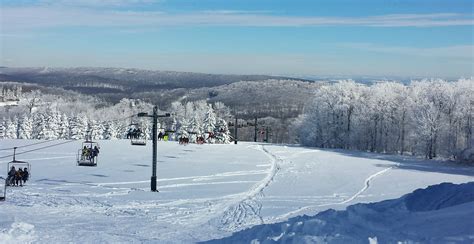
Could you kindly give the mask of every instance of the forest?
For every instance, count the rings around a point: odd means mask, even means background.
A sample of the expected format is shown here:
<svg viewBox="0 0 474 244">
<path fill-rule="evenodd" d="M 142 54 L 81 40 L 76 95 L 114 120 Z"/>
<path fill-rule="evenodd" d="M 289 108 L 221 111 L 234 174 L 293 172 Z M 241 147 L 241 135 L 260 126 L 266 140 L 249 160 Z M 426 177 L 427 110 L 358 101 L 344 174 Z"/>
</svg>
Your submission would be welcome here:
<svg viewBox="0 0 474 244">
<path fill-rule="evenodd" d="M 300 140 L 303 145 L 325 148 L 337 148 L 361 150 L 373 152 L 405 154 L 422 156 L 431 159 L 439 157 L 454 159 L 467 150 L 472 150 L 473 142 L 474 84 L 473 79 L 460 79 L 453 82 L 438 79 L 430 80 L 413 81 L 407 85 L 395 82 L 380 82 L 369 86 L 358 83 L 352 80 L 346 80 L 323 86 L 314 94 L 311 104 L 306 107 L 305 114 L 298 123 L 301 129 Z"/>
<path fill-rule="evenodd" d="M 38 139 L 42 140 L 65 139 L 91 139 L 96 140 L 125 139 L 129 130 L 135 128 L 139 128 L 143 131 L 146 138 L 151 139 L 151 122 L 146 118 L 136 117 L 139 112 L 151 112 L 153 108 L 152 104 L 135 99 L 129 99 L 125 98 L 115 104 L 106 103 L 97 98 L 68 91 L 63 94 L 44 93 L 40 90 L 32 90 L 24 93 L 17 83 L 10 83 L 2 87 L 3 94 L 8 94 L 9 99 L 18 100 L 18 104 L 14 106 L 8 105 L 0 107 L 3 118 L 0 127 L 0 137 L 14 139 Z M 207 143 L 230 143 L 231 138 L 226 119 L 230 116 L 228 108 L 222 103 L 217 102 L 212 104 L 203 100 L 183 103 L 177 102 L 173 103 L 170 110 L 166 111 L 173 115 L 169 118 L 164 118 L 158 122 L 160 132 L 169 134 L 170 140 L 176 140 L 180 137 L 189 137 L 191 142 L 195 142 L 198 136 L 204 137 Z"/>
</svg>

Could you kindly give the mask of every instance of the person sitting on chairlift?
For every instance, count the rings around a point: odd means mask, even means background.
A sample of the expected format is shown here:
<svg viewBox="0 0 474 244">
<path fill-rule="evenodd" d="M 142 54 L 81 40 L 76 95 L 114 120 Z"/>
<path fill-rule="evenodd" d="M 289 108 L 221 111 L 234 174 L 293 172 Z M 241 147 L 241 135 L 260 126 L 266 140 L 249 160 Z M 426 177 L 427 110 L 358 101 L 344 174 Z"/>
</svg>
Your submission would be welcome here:
<svg viewBox="0 0 474 244">
<path fill-rule="evenodd" d="M 25 167 L 23 170 L 23 176 L 22 178 L 24 185 L 26 182 L 29 178 L 29 173 L 27 168 Z"/>
<path fill-rule="evenodd" d="M 23 176 L 23 172 L 22 168 L 20 168 L 16 171 L 15 178 L 15 185 L 18 186 L 18 185 L 23 186 L 23 181 L 22 183 Z"/>
<path fill-rule="evenodd" d="M 91 147 L 91 155 L 90 160 L 93 161 L 94 161 L 95 157 L 98 156 L 99 152 L 99 148 L 96 146 L 94 146 L 93 150 Z"/>
<path fill-rule="evenodd" d="M 7 178 L 6 183 L 8 186 L 13 185 L 14 185 L 15 178 L 16 174 L 16 170 L 14 166 L 13 165 L 8 173 L 8 174 Z"/>
<path fill-rule="evenodd" d="M 81 159 L 82 160 L 86 160 L 84 159 L 88 158 L 89 154 L 89 151 L 87 147 L 85 145 L 82 150 Z"/>
</svg>

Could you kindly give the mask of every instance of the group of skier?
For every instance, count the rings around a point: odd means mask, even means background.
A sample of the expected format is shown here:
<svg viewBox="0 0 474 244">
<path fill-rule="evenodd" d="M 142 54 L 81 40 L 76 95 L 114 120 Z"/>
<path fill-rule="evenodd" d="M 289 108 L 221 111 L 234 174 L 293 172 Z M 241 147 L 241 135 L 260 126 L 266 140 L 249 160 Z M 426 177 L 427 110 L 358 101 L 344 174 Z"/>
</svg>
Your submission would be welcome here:
<svg viewBox="0 0 474 244">
<path fill-rule="evenodd" d="M 169 137 L 169 135 L 167 133 L 159 132 L 158 136 L 158 140 L 160 141 L 164 140 L 162 141 L 168 141 Z"/>
<path fill-rule="evenodd" d="M 8 173 L 8 175 L 6 181 L 6 185 L 9 186 L 23 186 L 23 184 L 27 181 L 29 177 L 29 173 L 27 168 L 26 167 L 22 169 L 21 166 L 17 171 L 16 169 L 13 165 Z"/>
<path fill-rule="evenodd" d="M 89 147 L 91 148 L 84 146 L 82 150 L 81 159 L 82 160 L 86 160 L 94 161 L 95 157 L 98 156 L 99 152 L 99 148 L 96 146 L 93 147 L 95 148 Z"/>
<path fill-rule="evenodd" d="M 140 128 L 130 128 L 127 133 L 127 139 L 140 139 L 142 136 L 142 132 Z"/>
</svg>

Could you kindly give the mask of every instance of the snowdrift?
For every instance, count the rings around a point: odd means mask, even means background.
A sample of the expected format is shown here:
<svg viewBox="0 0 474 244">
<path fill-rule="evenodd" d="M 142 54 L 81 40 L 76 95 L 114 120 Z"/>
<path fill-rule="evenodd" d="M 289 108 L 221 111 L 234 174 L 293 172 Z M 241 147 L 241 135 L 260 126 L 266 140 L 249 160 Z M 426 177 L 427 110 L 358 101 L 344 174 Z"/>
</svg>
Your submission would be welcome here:
<svg viewBox="0 0 474 244">
<path fill-rule="evenodd" d="M 340 243 L 381 243 L 412 242 L 437 243 L 453 242 L 458 243 L 472 243 L 474 239 L 474 181 L 463 184 L 442 183 L 438 185 L 430 186 L 425 189 L 420 189 L 396 199 L 374 203 L 353 205 L 342 211 L 329 210 L 321 212 L 314 216 L 299 216 L 280 223 L 260 225 L 235 233 L 230 237 L 218 240 L 212 240 L 205 243 Z"/>
</svg>

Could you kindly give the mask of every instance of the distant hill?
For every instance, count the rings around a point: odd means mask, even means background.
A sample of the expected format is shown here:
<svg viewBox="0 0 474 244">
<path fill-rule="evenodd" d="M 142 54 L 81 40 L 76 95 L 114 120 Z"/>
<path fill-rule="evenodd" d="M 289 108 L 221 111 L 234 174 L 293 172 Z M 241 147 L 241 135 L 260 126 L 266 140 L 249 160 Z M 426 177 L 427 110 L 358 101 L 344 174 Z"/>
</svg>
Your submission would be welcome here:
<svg viewBox="0 0 474 244">
<path fill-rule="evenodd" d="M 67 89 L 81 91 L 85 89 L 88 92 L 94 92 L 98 93 L 107 92 L 137 92 L 161 89 L 192 88 L 213 87 L 241 81 L 254 81 L 272 79 L 290 79 L 286 77 L 278 77 L 262 75 L 229 75 L 166 71 L 157 71 L 136 69 L 114 68 L 88 68 L 84 67 L 78 68 L 10 68 L 2 67 L 0 70 L 0 81 L 9 81 L 34 83 L 46 86 L 55 86 Z M 93 87 L 98 89 L 89 89 Z"/>
</svg>

